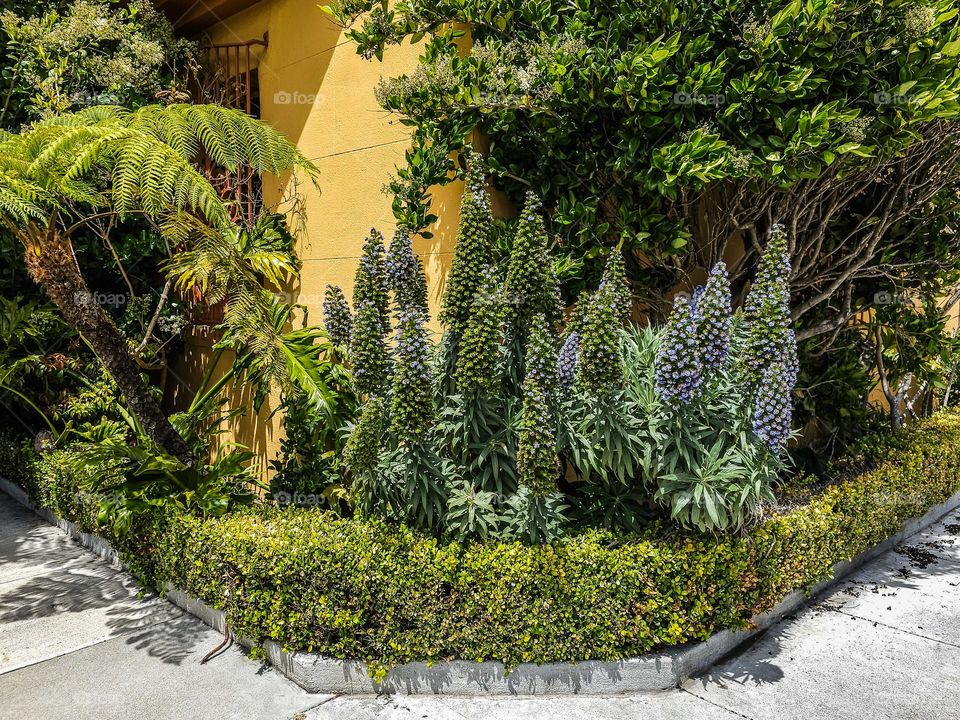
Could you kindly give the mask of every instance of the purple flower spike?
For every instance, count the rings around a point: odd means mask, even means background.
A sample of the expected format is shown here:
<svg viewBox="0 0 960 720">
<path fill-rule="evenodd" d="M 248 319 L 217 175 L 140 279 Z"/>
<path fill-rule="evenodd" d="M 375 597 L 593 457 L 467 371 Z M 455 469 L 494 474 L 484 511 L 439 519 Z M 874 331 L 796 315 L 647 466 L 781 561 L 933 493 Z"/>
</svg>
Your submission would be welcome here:
<svg viewBox="0 0 960 720">
<path fill-rule="evenodd" d="M 663 334 L 662 343 L 656 357 L 655 386 L 658 395 L 666 402 L 687 404 L 694 398 L 702 380 L 701 363 L 698 350 L 697 329 L 690 312 L 688 301 L 682 296 L 677 298 L 674 308 Z"/>
</svg>

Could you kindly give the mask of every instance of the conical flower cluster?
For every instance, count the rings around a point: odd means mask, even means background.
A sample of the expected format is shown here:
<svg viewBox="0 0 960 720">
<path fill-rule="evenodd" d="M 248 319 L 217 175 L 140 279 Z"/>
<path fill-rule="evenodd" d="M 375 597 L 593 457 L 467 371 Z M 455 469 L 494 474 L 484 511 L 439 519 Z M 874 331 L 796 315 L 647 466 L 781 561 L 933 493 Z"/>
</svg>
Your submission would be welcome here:
<svg viewBox="0 0 960 720">
<path fill-rule="evenodd" d="M 373 227 L 364 242 L 355 276 L 354 291 L 354 304 L 370 301 L 381 316 L 384 332 L 389 332 L 390 327 L 388 313 L 388 291 L 385 260 L 385 249 L 383 235 Z"/>
<path fill-rule="evenodd" d="M 756 393 L 752 426 L 753 432 L 775 452 L 780 452 L 785 448 L 790 435 L 792 424 L 792 404 L 790 396 L 791 388 L 788 375 L 789 371 L 778 361 L 764 369 Z"/>
<path fill-rule="evenodd" d="M 787 253 L 786 232 L 780 224 L 772 228 L 770 242 L 761 259 L 755 281 L 747 297 L 744 308 L 745 319 L 748 324 L 748 337 L 742 364 L 746 380 L 757 383 L 765 368 L 782 360 L 790 324 L 789 291 L 790 265 Z"/>
<path fill-rule="evenodd" d="M 531 378 L 550 395 L 557 387 L 559 381 L 558 370 L 558 358 L 556 340 L 544 314 L 538 313 L 532 320 L 525 361 L 526 365 L 526 378 Z"/>
<path fill-rule="evenodd" d="M 333 345 L 340 347 L 349 347 L 352 332 L 353 320 L 352 314 L 343 292 L 339 286 L 327 285 L 324 293 L 323 307 L 324 325 Z"/>
<path fill-rule="evenodd" d="M 571 330 L 568 334 L 560 350 L 557 365 L 557 370 L 561 387 L 565 389 L 569 389 L 574 385 L 578 353 L 579 351 L 580 335 L 575 331 Z"/>
<path fill-rule="evenodd" d="M 418 307 L 406 307 L 399 311 L 396 343 L 391 411 L 391 429 L 402 444 L 411 445 L 421 441 L 434 422 L 434 413 L 432 385 L 433 381 L 429 338 L 424 325 L 424 315 Z"/>
<path fill-rule="evenodd" d="M 520 419 L 517 452 L 517 473 L 520 486 L 527 487 L 534 496 L 543 497 L 556 491 L 556 484 L 559 473 L 559 461 L 557 452 L 556 431 L 553 418 L 549 406 L 547 391 L 529 374 L 524 381 L 522 388 L 523 399 Z"/>
<path fill-rule="evenodd" d="M 352 369 L 356 389 L 361 395 L 370 396 L 380 394 L 385 387 L 390 371 L 390 364 L 386 346 L 382 313 L 372 300 L 355 301 L 354 326 L 348 356 Z"/>
<path fill-rule="evenodd" d="M 681 296 L 675 300 L 675 305 L 663 334 L 661 345 L 656 355 L 655 385 L 658 395 L 666 402 L 687 404 L 694 398 L 702 380 L 701 364 L 698 351 L 697 330 L 687 299 Z"/>
<path fill-rule="evenodd" d="M 548 279 L 549 284 L 546 293 L 547 300 L 548 304 L 544 311 L 548 323 L 554 326 L 562 322 L 565 312 L 566 306 L 564 302 L 559 280 L 557 276 L 555 268 L 551 267 Z"/>
<path fill-rule="evenodd" d="M 534 497 L 543 497 L 555 492 L 559 469 L 555 420 L 550 408 L 550 399 L 557 386 L 557 355 L 555 339 L 545 316 L 541 312 L 533 317 L 526 357 L 526 373 L 522 387 L 522 403 L 517 451 L 517 468 L 519 485 L 529 489 Z"/>
<path fill-rule="evenodd" d="M 363 406 L 360 417 L 344 448 L 343 459 L 345 465 L 355 474 L 371 470 L 376 467 L 379 460 L 381 445 L 381 438 L 386 422 L 386 406 L 383 398 L 372 398 Z"/>
<path fill-rule="evenodd" d="M 623 257 L 620 252 L 614 251 L 609 257 L 605 265 L 600 284 L 600 289 L 610 288 L 615 316 L 621 323 L 629 320 L 632 307 L 632 295 L 626 275 L 626 271 Z"/>
<path fill-rule="evenodd" d="M 695 321 L 699 321 L 699 303 L 705 291 L 705 286 L 702 285 L 695 287 L 691 295 L 690 302 L 690 312 Z"/>
<path fill-rule="evenodd" d="M 387 314 L 387 292 L 383 240 L 379 232 L 373 229 L 364 244 L 363 251 L 357 270 L 354 291 L 354 324 L 348 356 L 352 367 L 356 388 L 361 395 L 374 395 L 380 393 L 386 385 L 390 367 L 385 338 L 390 326 Z"/>
<path fill-rule="evenodd" d="M 445 288 L 439 320 L 454 337 L 461 337 L 466 330 L 475 297 L 482 281 L 483 269 L 495 261 L 490 234 L 492 219 L 489 197 L 485 187 L 483 164 L 479 155 L 468 149 L 466 188 L 461 201 L 459 226 L 456 241 L 456 249 Z"/>
<path fill-rule="evenodd" d="M 505 284 L 505 297 L 511 321 L 521 338 L 525 335 L 532 319 L 538 313 L 551 314 L 556 302 L 552 269 L 547 247 L 547 236 L 541 210 L 541 204 L 535 193 L 528 191 L 525 206 L 521 212 L 511 250 Z"/>
<path fill-rule="evenodd" d="M 722 261 L 715 265 L 705 286 L 696 303 L 695 308 L 691 307 L 691 315 L 695 316 L 697 336 L 703 369 L 707 371 L 720 369 L 725 366 L 728 358 L 730 345 L 730 334 L 732 326 L 732 309 L 730 283 L 726 267 Z"/>
<path fill-rule="evenodd" d="M 457 390 L 466 395 L 474 394 L 493 395 L 499 392 L 501 383 L 501 345 L 503 338 L 504 312 L 502 299 L 498 291 L 497 277 L 492 267 L 487 266 L 481 270 L 479 288 L 471 306 L 471 313 L 460 346 L 456 362 L 455 377 Z"/>
<path fill-rule="evenodd" d="M 787 334 L 782 360 L 786 374 L 786 380 L 791 393 L 796 384 L 800 369 L 796 334 L 792 328 L 787 330 Z"/>
<path fill-rule="evenodd" d="M 427 285 L 422 263 L 414 253 L 409 233 L 401 227 L 396 233 L 390 245 L 385 262 L 385 270 L 388 288 L 393 291 L 398 308 L 416 308 L 426 315 L 428 310 Z"/>
<path fill-rule="evenodd" d="M 575 383 L 578 388 L 595 396 L 607 396 L 621 389 L 624 381 L 624 368 L 620 344 L 619 327 L 616 311 L 617 296 L 613 287 L 609 285 L 589 295 L 585 303 L 581 304 L 582 316 L 578 321 L 579 327 L 579 351 L 577 357 Z"/>
</svg>

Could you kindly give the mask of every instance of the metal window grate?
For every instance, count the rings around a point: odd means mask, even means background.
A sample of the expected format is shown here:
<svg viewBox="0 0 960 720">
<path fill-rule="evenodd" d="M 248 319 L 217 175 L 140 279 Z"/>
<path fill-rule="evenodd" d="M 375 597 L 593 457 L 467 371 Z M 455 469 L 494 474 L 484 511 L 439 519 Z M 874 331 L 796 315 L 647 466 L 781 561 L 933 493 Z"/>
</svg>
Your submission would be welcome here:
<svg viewBox="0 0 960 720">
<path fill-rule="evenodd" d="M 201 67 L 197 77 L 197 96 L 206 102 L 241 110 L 254 117 L 260 117 L 259 73 L 255 65 L 254 47 L 267 48 L 268 37 L 265 33 L 263 38 L 240 43 L 208 45 L 202 48 Z M 232 171 L 216 164 L 208 157 L 201 157 L 198 165 L 227 204 L 232 220 L 243 225 L 254 221 L 263 206 L 261 177 L 245 164 Z M 191 319 L 195 325 L 212 326 L 223 322 L 224 308 L 223 303 L 208 306 L 197 292 L 194 297 L 186 298 L 188 304 L 192 306 Z"/>
<path fill-rule="evenodd" d="M 209 45 L 204 48 L 203 69 L 201 80 L 201 91 L 206 101 L 241 110 L 254 117 L 260 117 L 259 73 L 254 64 L 253 47 L 267 48 L 269 37 L 265 34 L 263 38 L 239 43 Z M 252 222 L 262 207 L 262 185 L 259 177 L 247 166 L 242 166 L 233 172 L 214 166 L 208 157 L 202 160 L 203 169 L 220 192 L 222 197 L 230 203 L 233 219 L 239 222 Z"/>
</svg>

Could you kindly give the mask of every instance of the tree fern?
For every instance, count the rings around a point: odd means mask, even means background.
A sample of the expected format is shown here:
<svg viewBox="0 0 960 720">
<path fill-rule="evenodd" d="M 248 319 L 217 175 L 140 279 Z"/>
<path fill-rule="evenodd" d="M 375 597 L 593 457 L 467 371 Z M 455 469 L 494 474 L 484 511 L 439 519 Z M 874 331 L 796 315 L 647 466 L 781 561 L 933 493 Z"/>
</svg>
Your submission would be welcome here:
<svg viewBox="0 0 960 720">
<path fill-rule="evenodd" d="M 316 169 L 283 134 L 241 112 L 215 105 L 150 105 L 134 111 L 112 106 L 98 106 L 42 121 L 17 134 L 0 134 L 0 221 L 28 246 L 40 247 L 55 239 L 58 248 L 72 254 L 68 234 L 95 215 L 109 214 L 121 219 L 136 213 L 154 220 L 171 246 L 179 250 L 166 269 L 182 289 L 199 288 L 208 302 L 226 302 L 225 333 L 236 340 L 264 387 L 277 380 L 304 388 L 308 397 L 321 409 L 326 405 L 325 390 L 316 373 L 319 349 L 314 330 L 292 334 L 276 324 L 281 303 L 262 283 L 276 285 L 297 269 L 289 251 L 252 239 L 248 230 L 232 223 L 228 210 L 216 189 L 195 165 L 205 159 L 232 171 L 245 164 L 255 172 L 278 174 L 299 169 L 313 179 Z M 163 417 L 139 378 L 139 372 L 121 372 L 115 358 L 128 350 L 105 345 L 101 352 L 114 358 L 114 367 L 125 379 L 124 395 L 136 396 L 155 429 Z M 31 272 L 43 278 L 44 255 L 37 252 Z M 114 328 L 104 336 L 119 337 L 108 316 L 100 312 L 100 321 Z M 160 427 L 156 441 L 170 438 Z M 66 316 L 70 302 L 60 294 Z"/>
</svg>

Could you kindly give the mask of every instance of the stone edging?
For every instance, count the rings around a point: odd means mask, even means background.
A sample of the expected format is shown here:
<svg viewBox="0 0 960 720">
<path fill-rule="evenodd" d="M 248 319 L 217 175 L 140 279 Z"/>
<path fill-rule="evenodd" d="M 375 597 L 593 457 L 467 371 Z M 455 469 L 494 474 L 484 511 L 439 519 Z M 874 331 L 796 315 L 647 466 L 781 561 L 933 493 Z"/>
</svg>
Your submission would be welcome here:
<svg viewBox="0 0 960 720">
<path fill-rule="evenodd" d="M 860 566 L 897 545 L 960 506 L 960 492 L 946 502 L 931 508 L 921 517 L 907 521 L 900 532 L 851 560 L 835 564 L 832 568 L 832 577 L 807 591 L 797 590 L 790 593 L 772 609 L 753 618 L 748 630 L 722 630 L 703 642 L 690 644 L 666 651 L 618 661 L 585 661 L 574 663 L 521 664 L 508 673 L 501 662 L 448 661 L 429 665 L 420 661 L 393 668 L 379 684 L 370 678 L 364 663 L 334 659 L 313 653 L 285 651 L 279 643 L 268 639 L 262 646 L 268 658 L 278 671 L 308 692 L 335 694 L 438 694 L 468 696 L 493 695 L 607 695 L 667 690 L 706 670 L 744 643 L 802 607 L 813 597 L 827 590 Z M 74 523 L 57 518 L 48 509 L 36 506 L 21 488 L 0 476 L 0 489 L 112 564 L 122 567 L 116 552 L 106 540 L 95 534 L 81 532 Z M 218 631 L 224 632 L 225 614 L 169 584 L 164 591 L 167 599 Z M 238 642 L 249 648 L 256 643 L 240 638 Z"/>
</svg>

